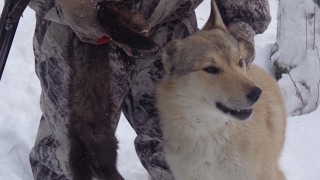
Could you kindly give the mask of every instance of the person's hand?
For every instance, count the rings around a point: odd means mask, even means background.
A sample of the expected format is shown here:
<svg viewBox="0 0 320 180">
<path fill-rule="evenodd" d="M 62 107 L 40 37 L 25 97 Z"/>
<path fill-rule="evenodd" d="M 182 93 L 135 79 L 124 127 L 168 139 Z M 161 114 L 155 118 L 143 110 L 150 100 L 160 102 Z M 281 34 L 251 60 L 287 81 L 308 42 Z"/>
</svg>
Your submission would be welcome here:
<svg viewBox="0 0 320 180">
<path fill-rule="evenodd" d="M 233 22 L 235 23 L 230 23 L 227 27 L 230 34 L 234 36 L 241 45 L 243 45 L 246 52 L 244 57 L 243 58 L 245 61 L 248 69 L 250 66 L 255 57 L 255 48 L 254 37 L 256 33 L 255 32 L 251 26 L 243 22 Z"/>
<path fill-rule="evenodd" d="M 110 40 L 112 41 L 125 51 L 130 56 L 140 56 L 144 53 L 156 53 L 160 49 L 157 44 L 153 42 L 151 38 L 147 37 L 150 29 L 149 23 L 145 20 L 143 16 L 134 9 L 129 1 L 122 2 L 122 0 L 117 1 L 97 0 L 56 0 L 57 5 L 61 8 L 64 18 L 66 22 L 83 42 L 88 42 L 94 44 L 102 44 L 106 43 Z"/>
<path fill-rule="evenodd" d="M 156 53 L 160 49 L 156 43 L 154 43 L 152 39 L 147 36 L 151 28 L 151 26 L 143 16 L 133 8 L 128 0 L 124 2 L 107 1 L 103 1 L 99 4 L 99 8 L 98 17 L 100 23 L 105 30 L 109 35 L 112 41 L 120 47 L 130 56 L 140 56 L 144 53 Z"/>
<path fill-rule="evenodd" d="M 105 42 L 105 40 L 108 36 L 107 32 L 102 27 L 99 22 L 97 17 L 98 15 L 98 5 L 101 0 L 56 0 L 56 4 L 61 8 L 63 15 L 67 23 L 73 30 L 80 39 L 80 40 L 84 42 L 88 42 L 94 44 L 100 44 Z"/>
</svg>

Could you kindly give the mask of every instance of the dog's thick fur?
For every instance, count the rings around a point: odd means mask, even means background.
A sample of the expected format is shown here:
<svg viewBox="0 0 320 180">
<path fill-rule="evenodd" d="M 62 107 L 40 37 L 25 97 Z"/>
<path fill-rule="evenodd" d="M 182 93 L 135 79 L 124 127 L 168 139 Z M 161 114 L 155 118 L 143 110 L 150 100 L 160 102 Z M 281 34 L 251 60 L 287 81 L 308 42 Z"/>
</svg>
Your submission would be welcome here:
<svg viewBox="0 0 320 180">
<path fill-rule="evenodd" d="M 211 15 L 203 30 L 183 40 L 178 40 L 171 42 L 166 46 L 163 56 L 163 62 L 165 70 L 165 74 L 162 80 L 156 87 L 157 105 L 159 111 L 161 127 L 163 131 L 164 148 L 166 155 L 166 159 L 176 180 L 281 180 L 285 179 L 283 172 L 279 169 L 278 162 L 284 143 L 286 120 L 286 114 L 282 96 L 275 80 L 254 64 L 247 73 L 243 59 L 247 53 L 241 42 L 237 42 L 227 31 L 223 23 L 214 1 L 213 0 Z"/>
</svg>

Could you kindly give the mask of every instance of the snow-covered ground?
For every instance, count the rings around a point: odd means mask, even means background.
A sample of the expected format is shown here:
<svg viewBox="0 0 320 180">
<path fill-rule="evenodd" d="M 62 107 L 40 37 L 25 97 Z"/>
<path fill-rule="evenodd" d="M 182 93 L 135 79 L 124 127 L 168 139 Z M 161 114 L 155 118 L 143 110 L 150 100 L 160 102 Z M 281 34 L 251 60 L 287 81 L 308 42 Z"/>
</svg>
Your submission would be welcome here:
<svg viewBox="0 0 320 180">
<path fill-rule="evenodd" d="M 34 72 L 34 59 L 32 49 L 32 37 L 35 24 L 34 13 L 31 9 L 27 9 L 19 25 L 17 32 L 0 85 L 0 180 L 18 180 L 22 179 L 27 180 L 32 179 L 32 174 L 28 159 L 28 154 L 33 146 L 41 113 L 39 107 L 40 86 L 37 78 Z M 280 164 L 288 179 L 289 180 L 320 180 L 320 109 L 306 115 L 288 118 L 286 142 Z M 118 166 L 125 179 L 132 180 L 140 180 L 147 179 L 147 173 L 140 163 L 136 155 L 133 144 L 135 133 L 126 121 L 122 116 L 120 122 L 117 132 L 117 136 L 120 142 L 119 157 L 119 161 Z M 256 58 L 255 63 L 265 68 L 268 72 L 272 72 L 270 57 L 270 52 L 272 47 L 276 40 L 277 26 L 276 18 L 278 5 L 277 0 L 269 0 L 273 19 L 268 29 L 264 34 L 256 36 Z M 206 0 L 197 10 L 199 28 L 204 24 L 208 16 L 210 9 L 209 0 Z M 0 11 L 2 11 L 4 1 L 0 1 Z"/>
</svg>

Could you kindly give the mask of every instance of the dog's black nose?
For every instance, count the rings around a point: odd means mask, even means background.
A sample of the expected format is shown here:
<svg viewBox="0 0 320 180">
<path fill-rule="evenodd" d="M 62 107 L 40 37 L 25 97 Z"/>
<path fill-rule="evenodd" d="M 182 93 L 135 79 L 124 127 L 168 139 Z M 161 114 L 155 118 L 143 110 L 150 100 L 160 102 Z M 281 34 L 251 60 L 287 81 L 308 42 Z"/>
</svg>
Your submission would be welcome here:
<svg viewBox="0 0 320 180">
<path fill-rule="evenodd" d="M 247 96 L 248 99 L 254 102 L 257 102 L 260 97 L 260 96 L 262 92 L 262 90 L 258 87 L 254 86 L 251 90 L 251 91 Z"/>
</svg>

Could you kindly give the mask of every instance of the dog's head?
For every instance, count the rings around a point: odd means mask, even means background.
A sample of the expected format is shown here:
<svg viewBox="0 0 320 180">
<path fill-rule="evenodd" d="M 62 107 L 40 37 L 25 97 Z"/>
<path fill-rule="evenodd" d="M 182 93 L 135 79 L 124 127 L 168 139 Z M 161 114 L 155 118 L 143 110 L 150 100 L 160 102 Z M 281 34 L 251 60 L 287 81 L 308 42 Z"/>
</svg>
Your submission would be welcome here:
<svg viewBox="0 0 320 180">
<path fill-rule="evenodd" d="M 176 93 L 185 103 L 189 103 L 197 108 L 197 106 L 203 111 L 211 111 L 214 113 L 220 113 L 225 117 L 237 120 L 246 120 L 252 113 L 252 107 L 258 100 L 262 91 L 250 80 L 246 74 L 246 65 L 242 57 L 246 57 L 246 52 L 244 46 L 241 42 L 237 42 L 235 38 L 229 34 L 221 18 L 214 1 L 212 1 L 212 8 L 210 17 L 204 28 L 199 32 L 185 39 L 173 41 L 166 45 L 163 55 L 163 62 L 165 71 L 164 82 L 170 82 L 174 84 Z"/>
</svg>

